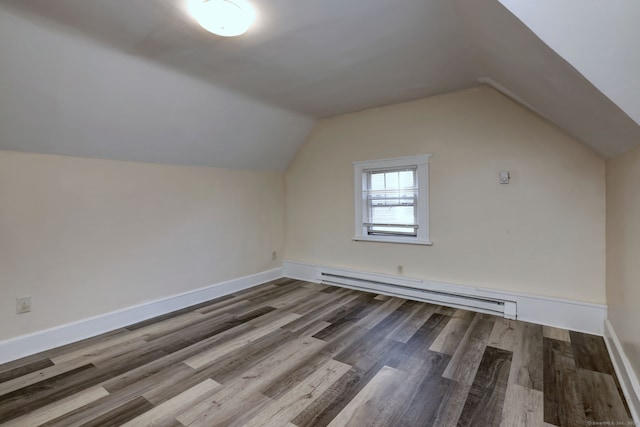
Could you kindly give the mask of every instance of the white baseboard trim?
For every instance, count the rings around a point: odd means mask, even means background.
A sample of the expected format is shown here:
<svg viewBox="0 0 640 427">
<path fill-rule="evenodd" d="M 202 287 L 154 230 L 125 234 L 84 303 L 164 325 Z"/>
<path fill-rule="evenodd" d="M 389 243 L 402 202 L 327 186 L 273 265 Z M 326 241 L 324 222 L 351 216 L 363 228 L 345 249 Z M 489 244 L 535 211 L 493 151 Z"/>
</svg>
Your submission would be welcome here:
<svg viewBox="0 0 640 427">
<path fill-rule="evenodd" d="M 490 298 L 504 299 L 516 302 L 517 310 L 517 319 L 538 324 L 550 326 L 603 336 L 604 330 L 603 326 L 607 315 L 607 306 L 603 304 L 597 304 L 557 298 L 502 291 L 455 284 L 398 276 L 383 275 L 334 267 L 309 264 L 285 260 L 284 265 L 284 277 L 320 283 L 320 272 L 324 270 L 339 270 L 347 273 L 374 276 L 382 279 L 387 278 L 392 283 L 403 280 L 418 288 L 471 295 Z"/>
<path fill-rule="evenodd" d="M 16 337 L 0 342 L 0 363 L 3 363 L 111 331 L 145 320 L 249 288 L 283 277 L 283 267 L 219 283 L 203 288 L 129 307 L 119 310 L 33 333 Z"/>
<path fill-rule="evenodd" d="M 605 322 L 605 332 L 604 336 L 608 351 L 625 397 L 636 425 L 640 425 L 640 382 L 626 355 L 614 329 L 608 318 Z"/>
</svg>

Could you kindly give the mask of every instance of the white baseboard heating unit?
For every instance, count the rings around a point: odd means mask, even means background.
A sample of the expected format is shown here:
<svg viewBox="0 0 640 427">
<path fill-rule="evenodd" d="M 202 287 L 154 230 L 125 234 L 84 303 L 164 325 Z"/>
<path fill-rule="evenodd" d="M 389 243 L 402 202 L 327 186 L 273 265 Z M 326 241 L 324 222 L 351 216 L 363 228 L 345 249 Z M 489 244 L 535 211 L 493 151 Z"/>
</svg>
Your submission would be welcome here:
<svg viewBox="0 0 640 427">
<path fill-rule="evenodd" d="M 432 303 L 479 312 L 497 315 L 510 319 L 517 319 L 517 305 L 515 301 L 511 301 L 480 294 L 475 288 L 394 276 L 328 269 L 318 269 L 318 281 L 325 284 L 372 292 L 409 299 Z"/>
</svg>

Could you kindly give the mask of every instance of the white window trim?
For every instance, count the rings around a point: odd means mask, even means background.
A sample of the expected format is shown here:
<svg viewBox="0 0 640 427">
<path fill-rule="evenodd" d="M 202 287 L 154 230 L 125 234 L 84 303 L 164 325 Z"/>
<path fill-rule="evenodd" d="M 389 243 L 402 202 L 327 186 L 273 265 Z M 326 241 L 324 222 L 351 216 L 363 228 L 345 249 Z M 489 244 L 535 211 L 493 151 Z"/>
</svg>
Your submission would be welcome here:
<svg viewBox="0 0 640 427">
<path fill-rule="evenodd" d="M 354 195 L 355 217 L 355 234 L 354 241 L 366 241 L 424 245 L 433 245 L 429 238 L 429 177 L 428 170 L 430 154 L 416 156 L 367 161 L 353 162 L 354 168 Z M 364 187 L 363 176 L 364 170 L 403 167 L 406 166 L 417 166 L 418 191 L 419 191 L 417 210 L 418 210 L 418 237 L 408 236 L 373 236 L 366 234 L 363 224 L 363 193 Z"/>
</svg>

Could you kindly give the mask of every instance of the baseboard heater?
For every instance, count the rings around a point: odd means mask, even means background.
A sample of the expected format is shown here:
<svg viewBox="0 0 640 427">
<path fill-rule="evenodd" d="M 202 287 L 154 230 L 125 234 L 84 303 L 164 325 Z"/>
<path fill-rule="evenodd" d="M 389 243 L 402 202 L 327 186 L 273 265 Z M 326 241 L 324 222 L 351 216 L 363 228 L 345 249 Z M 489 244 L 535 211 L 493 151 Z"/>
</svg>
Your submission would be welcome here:
<svg viewBox="0 0 640 427">
<path fill-rule="evenodd" d="M 400 277 L 366 274 L 357 274 L 335 271 L 319 271 L 319 281 L 324 284 L 344 287 L 353 289 L 379 293 L 409 299 L 432 303 L 479 312 L 497 315 L 511 319 L 517 319 L 517 311 L 516 302 L 478 295 L 471 294 L 474 288 L 462 289 L 454 289 L 450 286 L 440 285 L 436 282 L 427 282 L 415 279 L 409 279 Z"/>
</svg>

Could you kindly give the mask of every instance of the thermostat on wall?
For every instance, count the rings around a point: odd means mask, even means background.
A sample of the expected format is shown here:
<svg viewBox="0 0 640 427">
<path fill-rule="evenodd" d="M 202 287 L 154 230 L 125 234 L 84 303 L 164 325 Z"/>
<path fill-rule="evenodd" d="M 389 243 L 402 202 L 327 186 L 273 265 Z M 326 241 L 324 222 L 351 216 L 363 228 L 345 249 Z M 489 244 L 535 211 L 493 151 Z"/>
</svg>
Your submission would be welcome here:
<svg viewBox="0 0 640 427">
<path fill-rule="evenodd" d="M 501 171 L 499 174 L 499 180 L 500 184 L 508 184 L 510 180 L 510 175 L 508 171 Z"/>
</svg>

